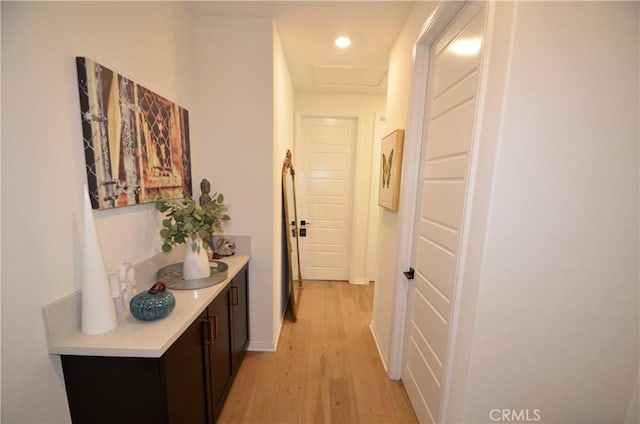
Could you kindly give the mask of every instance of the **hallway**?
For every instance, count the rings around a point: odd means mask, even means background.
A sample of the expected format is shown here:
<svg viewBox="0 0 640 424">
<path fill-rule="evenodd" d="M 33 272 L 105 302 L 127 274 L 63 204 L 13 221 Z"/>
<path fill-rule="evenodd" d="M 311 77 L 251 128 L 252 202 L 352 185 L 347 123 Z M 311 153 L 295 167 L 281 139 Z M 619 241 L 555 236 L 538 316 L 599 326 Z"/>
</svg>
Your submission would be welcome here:
<svg viewBox="0 0 640 424">
<path fill-rule="evenodd" d="M 299 319 L 296 323 L 285 319 L 276 352 L 248 352 L 230 392 L 218 421 L 224 423 L 417 423 L 401 383 L 388 379 L 381 362 L 369 327 L 371 316 L 374 285 L 352 285 L 341 282 L 306 282 L 300 297 Z"/>
</svg>

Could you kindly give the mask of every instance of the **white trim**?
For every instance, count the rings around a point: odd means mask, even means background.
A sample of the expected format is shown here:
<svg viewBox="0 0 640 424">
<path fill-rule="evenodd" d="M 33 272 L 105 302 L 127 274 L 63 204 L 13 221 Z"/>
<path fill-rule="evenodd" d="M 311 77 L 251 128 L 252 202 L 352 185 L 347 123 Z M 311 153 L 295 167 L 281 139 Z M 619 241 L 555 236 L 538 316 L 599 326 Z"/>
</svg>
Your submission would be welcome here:
<svg viewBox="0 0 640 424">
<path fill-rule="evenodd" d="M 247 349 L 249 351 L 275 352 L 277 347 L 277 341 L 275 342 L 250 342 Z"/>
<path fill-rule="evenodd" d="M 398 265 L 394 297 L 391 336 L 391 344 L 388 375 L 393 379 L 397 379 L 401 377 L 405 356 L 405 337 L 406 319 L 408 304 L 409 284 L 402 272 L 411 267 L 413 248 L 413 237 L 415 222 L 416 203 L 418 196 L 418 178 L 420 167 L 424 112 L 426 104 L 429 56 L 430 45 L 464 5 L 460 2 L 442 2 L 425 22 L 414 46 L 415 57 L 412 90 L 411 111 L 404 149 L 404 161 L 399 210 L 400 219 L 402 223 L 397 260 Z"/>
<path fill-rule="evenodd" d="M 425 22 L 423 26 L 416 42 L 416 46 L 420 45 L 429 46 L 439 37 L 442 31 L 446 28 L 456 15 L 469 1 L 457 2 L 450 2 L 444 1 L 439 4 L 433 13 Z"/>
<path fill-rule="evenodd" d="M 386 372 L 388 373 L 388 369 L 387 362 L 380 345 L 378 336 L 377 335 L 374 327 L 373 322 L 370 322 L 369 327 L 371 333 L 374 340 L 374 342 L 385 371 Z"/>
</svg>

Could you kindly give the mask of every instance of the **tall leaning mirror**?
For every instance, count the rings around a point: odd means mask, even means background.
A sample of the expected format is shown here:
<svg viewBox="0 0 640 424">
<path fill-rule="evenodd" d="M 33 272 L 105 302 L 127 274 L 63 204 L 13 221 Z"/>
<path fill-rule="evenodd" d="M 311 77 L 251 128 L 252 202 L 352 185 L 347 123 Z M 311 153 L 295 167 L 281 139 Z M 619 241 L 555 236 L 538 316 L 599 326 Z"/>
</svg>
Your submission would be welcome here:
<svg viewBox="0 0 640 424">
<path fill-rule="evenodd" d="M 290 150 L 288 150 L 283 164 L 282 173 L 282 181 L 284 220 L 283 230 L 286 239 L 287 248 L 289 291 L 289 296 L 288 307 L 290 310 L 294 321 L 297 320 L 298 312 L 299 299 L 302 286 L 302 280 L 300 263 L 298 222 L 296 201 L 295 182 L 295 173 L 292 161 L 292 155 Z"/>
</svg>

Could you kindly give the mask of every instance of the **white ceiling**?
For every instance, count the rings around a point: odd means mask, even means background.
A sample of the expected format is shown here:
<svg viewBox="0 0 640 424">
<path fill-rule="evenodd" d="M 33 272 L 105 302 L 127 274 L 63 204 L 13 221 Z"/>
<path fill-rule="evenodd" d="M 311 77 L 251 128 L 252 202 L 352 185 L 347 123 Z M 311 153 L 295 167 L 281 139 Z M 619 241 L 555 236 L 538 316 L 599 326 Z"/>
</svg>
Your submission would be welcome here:
<svg viewBox="0 0 640 424">
<path fill-rule="evenodd" d="M 241 16 L 274 18 L 291 76 L 296 92 L 350 93 L 355 94 L 384 94 L 386 89 L 389 52 L 415 2 L 411 1 L 325 1 L 191 1 L 185 3 L 196 16 Z M 334 46 L 333 40 L 340 35 L 348 35 L 352 41 L 351 47 L 343 50 Z"/>
</svg>

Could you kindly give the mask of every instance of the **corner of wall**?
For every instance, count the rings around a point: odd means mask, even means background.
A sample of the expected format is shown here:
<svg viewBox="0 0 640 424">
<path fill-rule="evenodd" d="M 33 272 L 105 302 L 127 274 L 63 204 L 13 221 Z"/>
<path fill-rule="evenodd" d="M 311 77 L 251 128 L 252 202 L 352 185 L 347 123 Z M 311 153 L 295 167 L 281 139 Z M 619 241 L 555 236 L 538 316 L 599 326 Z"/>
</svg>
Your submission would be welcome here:
<svg viewBox="0 0 640 424">
<path fill-rule="evenodd" d="M 288 287 L 285 283 L 286 272 L 283 267 L 282 254 L 287 251 L 283 244 L 282 209 L 282 164 L 288 149 L 293 150 L 294 136 L 294 95 L 293 86 L 282 47 L 277 27 L 274 22 L 272 26 L 273 47 L 273 141 L 272 162 L 273 166 L 272 187 L 273 209 L 273 250 L 274 254 L 273 261 L 274 265 L 273 282 L 273 319 L 274 351 L 277 344 L 283 321 L 282 312 L 285 308 L 287 299 Z"/>
</svg>

